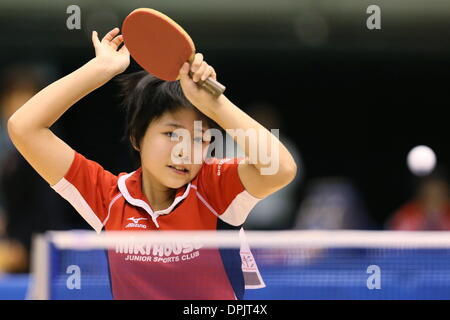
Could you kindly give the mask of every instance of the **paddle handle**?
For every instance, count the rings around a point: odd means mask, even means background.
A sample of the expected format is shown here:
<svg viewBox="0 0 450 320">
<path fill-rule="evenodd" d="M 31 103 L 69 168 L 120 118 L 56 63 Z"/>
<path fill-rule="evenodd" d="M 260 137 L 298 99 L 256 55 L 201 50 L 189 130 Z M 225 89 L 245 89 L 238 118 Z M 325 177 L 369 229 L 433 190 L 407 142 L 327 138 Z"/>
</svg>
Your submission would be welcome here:
<svg viewBox="0 0 450 320">
<path fill-rule="evenodd" d="M 206 81 L 199 80 L 197 83 L 199 86 L 205 89 L 217 98 L 218 97 L 225 91 L 226 87 L 222 85 L 222 84 L 210 77 L 205 80 Z M 192 78 L 193 72 L 190 71 L 189 74 Z"/>
</svg>

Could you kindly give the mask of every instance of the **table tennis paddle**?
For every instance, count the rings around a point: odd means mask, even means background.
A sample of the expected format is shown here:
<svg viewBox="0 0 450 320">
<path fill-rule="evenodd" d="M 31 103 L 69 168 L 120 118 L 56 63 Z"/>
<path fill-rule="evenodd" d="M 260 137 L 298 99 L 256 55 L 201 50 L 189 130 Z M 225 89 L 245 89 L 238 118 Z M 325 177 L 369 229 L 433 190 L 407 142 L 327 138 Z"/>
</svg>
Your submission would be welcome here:
<svg viewBox="0 0 450 320">
<path fill-rule="evenodd" d="M 126 45 L 131 55 L 138 64 L 147 71 L 159 78 L 168 81 L 176 81 L 179 77 L 179 71 L 185 62 L 192 63 L 195 55 L 195 46 L 191 38 L 185 30 L 170 18 L 162 13 L 152 9 L 146 8 L 140 8 L 131 12 L 125 19 L 122 26 L 122 34 Z M 217 97 L 224 93 L 225 87 L 221 84 L 210 77 L 204 81 L 199 80 L 197 84 L 208 91 L 213 95 Z M 193 73 L 189 72 L 192 78 Z"/>
</svg>

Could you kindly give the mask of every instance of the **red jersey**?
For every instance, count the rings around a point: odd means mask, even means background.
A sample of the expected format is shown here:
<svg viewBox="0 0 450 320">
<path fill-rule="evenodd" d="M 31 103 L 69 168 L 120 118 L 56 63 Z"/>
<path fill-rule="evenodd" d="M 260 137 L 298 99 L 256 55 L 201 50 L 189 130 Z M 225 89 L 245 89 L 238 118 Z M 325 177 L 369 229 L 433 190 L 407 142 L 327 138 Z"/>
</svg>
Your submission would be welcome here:
<svg viewBox="0 0 450 320">
<path fill-rule="evenodd" d="M 87 159 L 76 152 L 72 165 L 64 177 L 52 188 L 69 202 L 79 213 L 98 233 L 102 231 L 133 230 L 151 231 L 158 230 L 218 230 L 224 228 L 240 228 L 253 206 L 260 200 L 247 192 L 239 178 L 237 159 L 211 159 L 203 164 L 198 174 L 191 182 L 177 190 L 176 196 L 172 204 L 164 210 L 154 211 L 142 191 L 142 167 L 131 173 L 122 173 L 117 176 L 104 169 L 97 163 Z M 255 261 L 245 244 L 240 250 L 201 249 L 201 244 L 191 243 L 173 243 L 173 244 L 127 247 L 117 246 L 116 250 L 108 250 L 108 256 L 113 298 L 118 299 L 234 299 L 243 297 L 244 287 L 257 288 L 265 286 L 255 264 L 243 266 L 242 261 Z"/>
</svg>

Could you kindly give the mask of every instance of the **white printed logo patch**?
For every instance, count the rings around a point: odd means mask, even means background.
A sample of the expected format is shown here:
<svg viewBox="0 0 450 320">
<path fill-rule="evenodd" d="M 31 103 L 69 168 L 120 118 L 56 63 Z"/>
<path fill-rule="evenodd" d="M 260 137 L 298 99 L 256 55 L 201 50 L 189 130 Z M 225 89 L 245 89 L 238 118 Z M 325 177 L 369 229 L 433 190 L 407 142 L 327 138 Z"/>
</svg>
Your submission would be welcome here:
<svg viewBox="0 0 450 320">
<path fill-rule="evenodd" d="M 138 223 L 141 220 L 149 220 L 146 218 L 135 218 L 134 217 L 126 219 L 133 222 L 128 223 L 125 227 L 126 228 L 141 228 L 146 229 L 147 227 L 147 225 Z"/>
</svg>

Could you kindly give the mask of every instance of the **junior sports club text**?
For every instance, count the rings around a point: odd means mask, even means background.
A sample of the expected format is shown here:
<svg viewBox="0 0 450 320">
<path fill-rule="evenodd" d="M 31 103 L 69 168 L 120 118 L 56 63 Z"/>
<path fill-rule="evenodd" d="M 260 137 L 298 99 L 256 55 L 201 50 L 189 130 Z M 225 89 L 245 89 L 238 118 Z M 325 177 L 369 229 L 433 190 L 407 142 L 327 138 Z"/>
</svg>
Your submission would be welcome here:
<svg viewBox="0 0 450 320">
<path fill-rule="evenodd" d="M 166 263 L 190 260 L 196 258 L 200 255 L 199 249 L 203 247 L 203 245 L 199 243 L 170 243 L 160 244 L 138 243 L 134 243 L 130 244 L 116 244 L 116 253 L 126 255 L 124 261 L 132 261 L 153 262 Z"/>
</svg>

